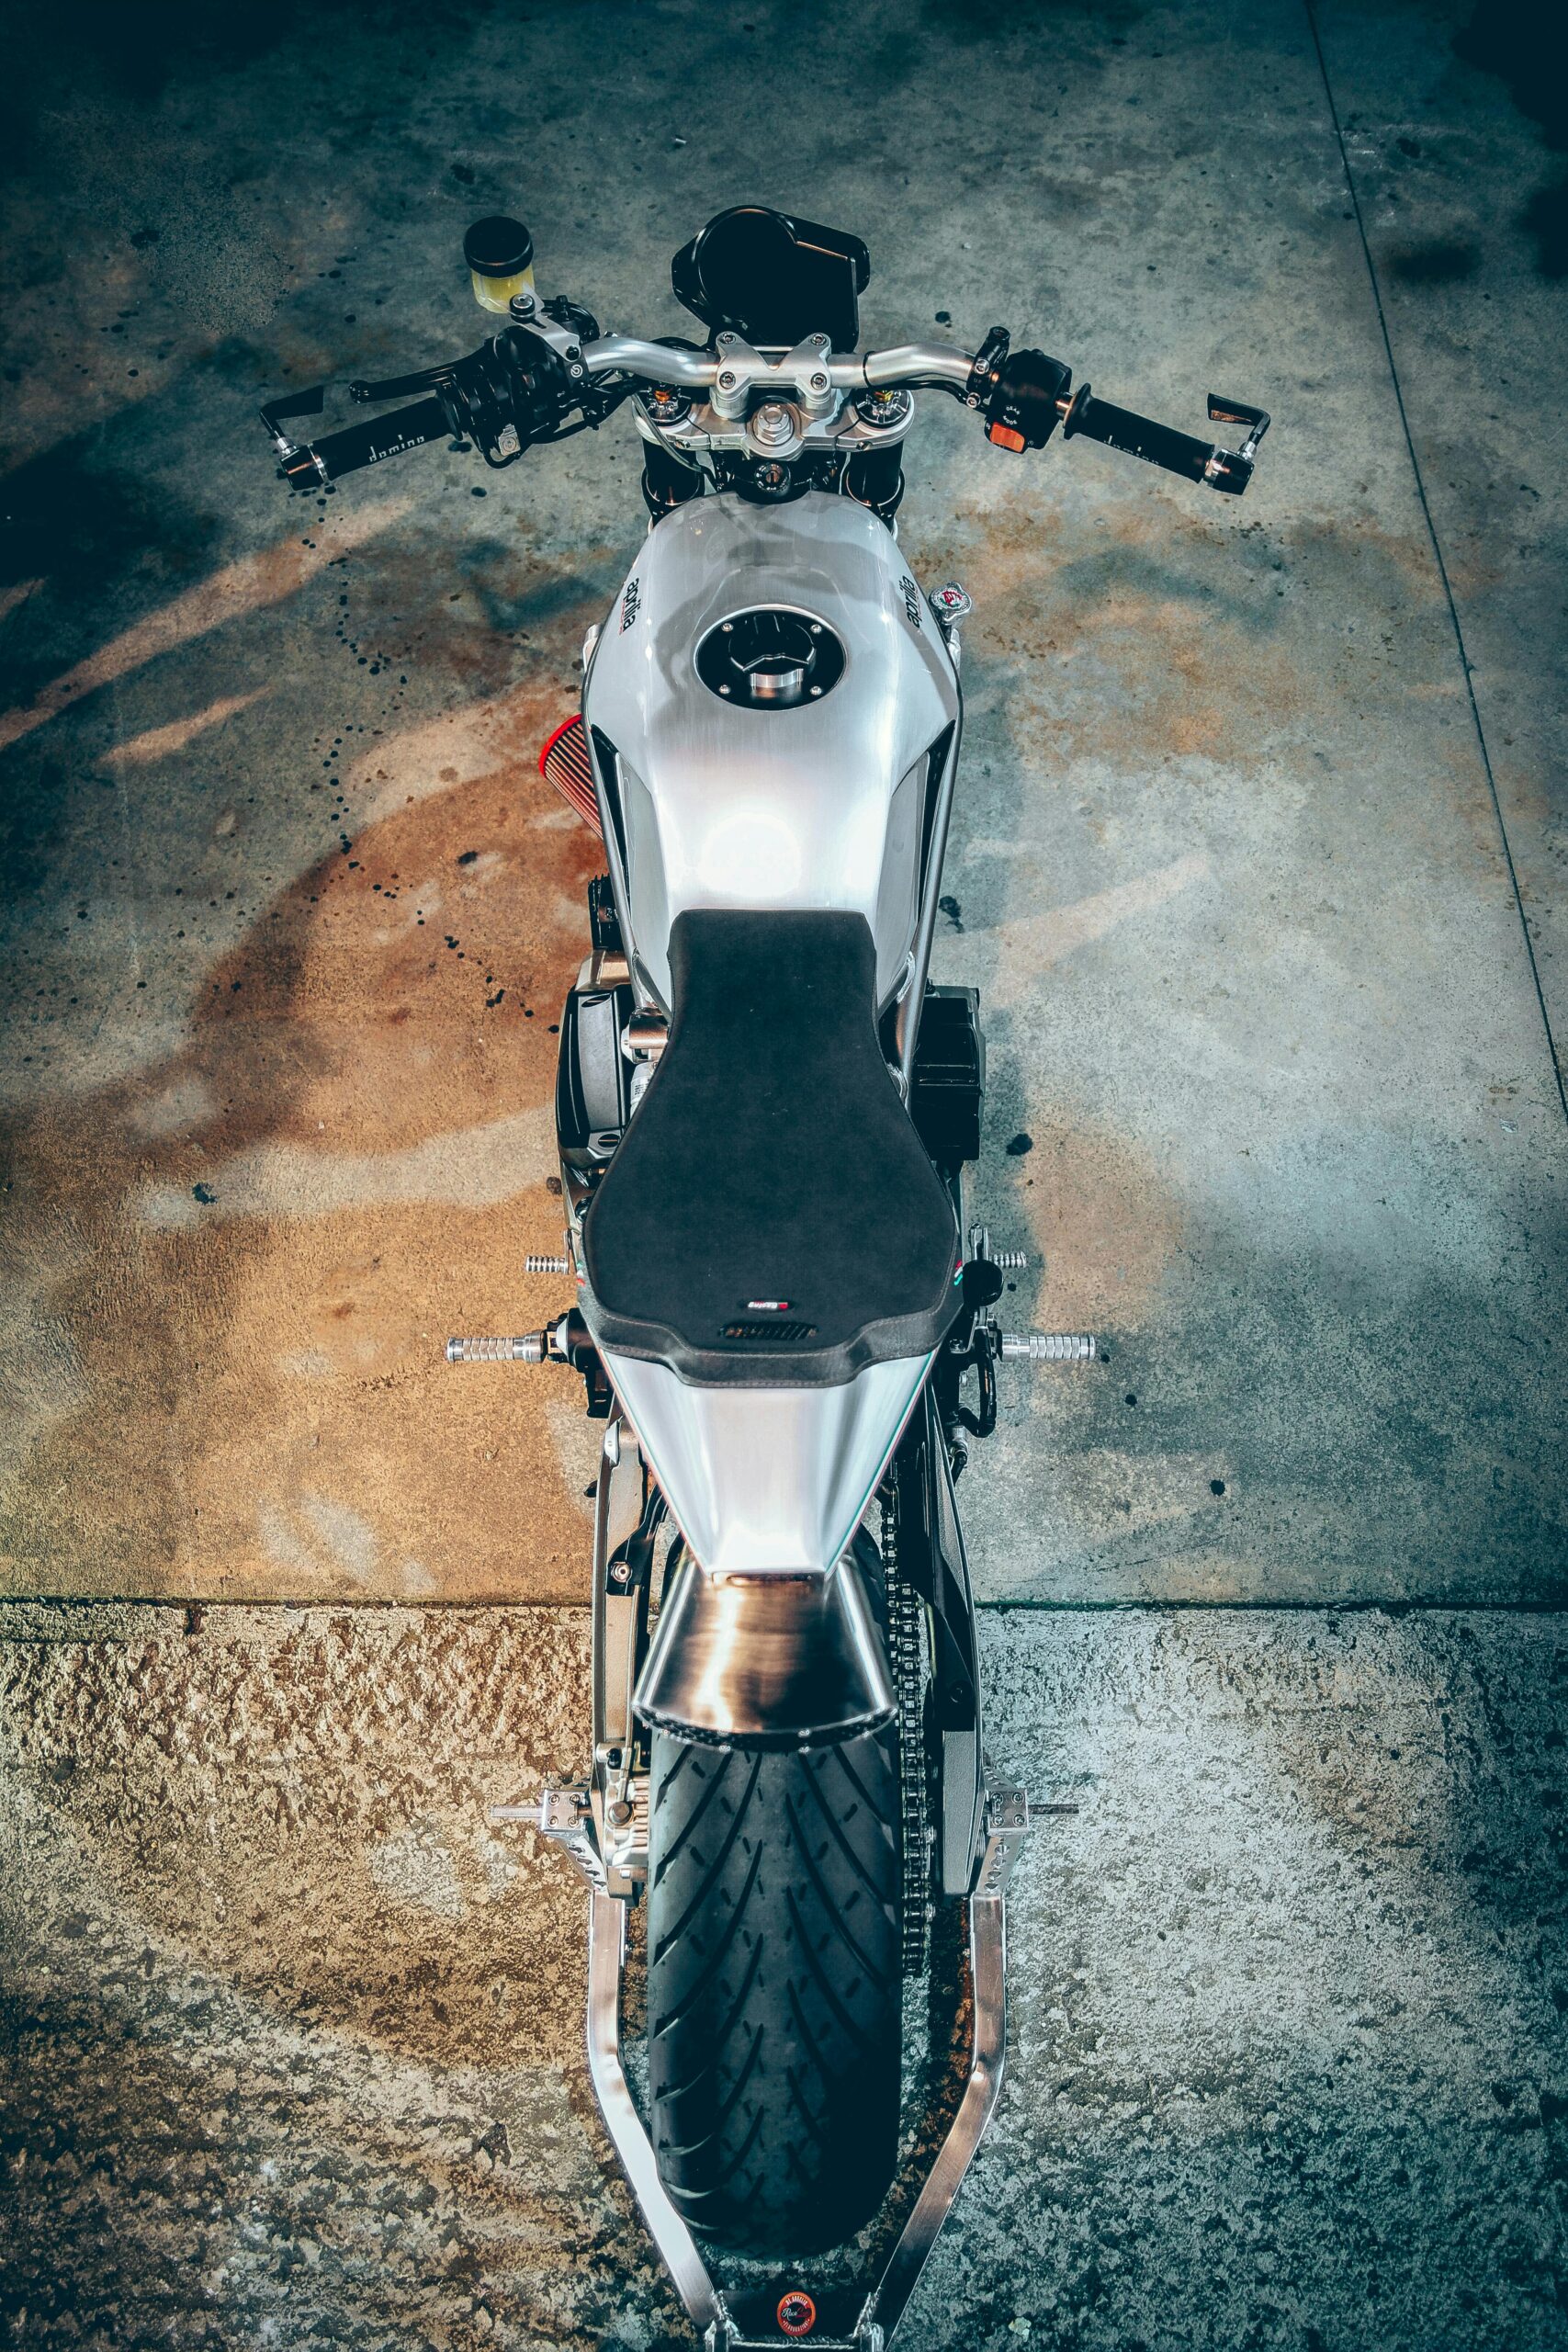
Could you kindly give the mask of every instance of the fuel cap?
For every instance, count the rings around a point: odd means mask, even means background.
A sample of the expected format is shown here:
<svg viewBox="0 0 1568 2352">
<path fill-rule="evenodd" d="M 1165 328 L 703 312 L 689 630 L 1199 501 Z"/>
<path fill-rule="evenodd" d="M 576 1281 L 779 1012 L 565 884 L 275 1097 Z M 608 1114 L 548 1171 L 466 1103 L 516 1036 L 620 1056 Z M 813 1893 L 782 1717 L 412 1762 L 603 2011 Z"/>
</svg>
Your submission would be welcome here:
<svg viewBox="0 0 1568 2352">
<path fill-rule="evenodd" d="M 842 642 L 828 625 L 807 614 L 784 607 L 755 607 L 733 616 L 708 631 L 698 647 L 696 662 L 699 676 L 711 692 L 734 705 L 759 709 L 788 709 L 823 697 L 840 678 L 845 659 Z"/>
</svg>

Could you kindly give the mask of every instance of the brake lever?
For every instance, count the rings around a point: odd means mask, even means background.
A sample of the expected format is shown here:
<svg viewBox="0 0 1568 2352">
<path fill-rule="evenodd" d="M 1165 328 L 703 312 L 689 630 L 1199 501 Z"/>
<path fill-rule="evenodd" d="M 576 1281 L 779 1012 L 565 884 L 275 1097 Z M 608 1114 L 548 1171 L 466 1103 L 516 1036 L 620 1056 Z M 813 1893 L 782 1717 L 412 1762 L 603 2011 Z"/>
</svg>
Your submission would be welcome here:
<svg viewBox="0 0 1568 2352">
<path fill-rule="evenodd" d="M 1247 429 L 1247 436 L 1235 456 L 1250 465 L 1255 459 L 1258 447 L 1271 422 L 1270 415 L 1260 408 L 1223 398 L 1211 392 L 1206 400 L 1209 421 L 1221 424 L 1245 425 Z"/>
</svg>

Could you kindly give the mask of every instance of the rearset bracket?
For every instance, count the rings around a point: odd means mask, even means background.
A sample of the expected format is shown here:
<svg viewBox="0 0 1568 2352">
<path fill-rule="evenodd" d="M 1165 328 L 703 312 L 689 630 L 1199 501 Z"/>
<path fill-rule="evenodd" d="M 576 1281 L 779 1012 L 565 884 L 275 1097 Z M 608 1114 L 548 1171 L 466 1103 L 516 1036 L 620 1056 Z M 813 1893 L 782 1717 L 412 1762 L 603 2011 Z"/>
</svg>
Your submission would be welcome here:
<svg viewBox="0 0 1568 2352">
<path fill-rule="evenodd" d="M 559 1844 L 594 1892 L 607 1891 L 607 1872 L 593 1834 L 592 1800 L 589 1791 L 584 1787 L 547 1788 L 534 1804 L 497 1805 L 488 1808 L 487 1818 L 493 1825 L 523 1823 Z"/>
</svg>

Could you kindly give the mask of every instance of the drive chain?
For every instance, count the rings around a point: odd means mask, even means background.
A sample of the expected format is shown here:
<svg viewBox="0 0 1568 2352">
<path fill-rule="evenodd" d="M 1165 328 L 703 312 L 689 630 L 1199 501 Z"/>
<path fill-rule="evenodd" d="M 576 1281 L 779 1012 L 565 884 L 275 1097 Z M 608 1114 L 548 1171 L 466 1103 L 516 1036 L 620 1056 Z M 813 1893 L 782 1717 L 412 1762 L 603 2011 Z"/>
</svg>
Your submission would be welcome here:
<svg viewBox="0 0 1568 2352">
<path fill-rule="evenodd" d="M 926 1665 L 925 1604 L 901 1570 L 898 1559 L 896 1502 L 890 1479 L 882 1492 L 882 1544 L 888 1644 L 897 1710 L 902 1853 L 902 1960 L 905 1977 L 919 1976 L 927 1964 L 931 1908 L 928 1758 L 925 1735 Z"/>
</svg>

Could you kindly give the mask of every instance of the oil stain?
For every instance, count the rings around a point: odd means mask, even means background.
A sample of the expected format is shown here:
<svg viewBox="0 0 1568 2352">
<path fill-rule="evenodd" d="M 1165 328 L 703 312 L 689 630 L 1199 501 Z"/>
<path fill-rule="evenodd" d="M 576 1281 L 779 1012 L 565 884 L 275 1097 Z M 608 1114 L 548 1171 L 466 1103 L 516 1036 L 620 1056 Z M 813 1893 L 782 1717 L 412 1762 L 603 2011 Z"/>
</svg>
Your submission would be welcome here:
<svg viewBox="0 0 1568 2352">
<path fill-rule="evenodd" d="M 1385 255 L 1385 265 L 1392 276 L 1404 283 L 1415 286 L 1432 286 L 1460 283 L 1474 276 L 1480 266 L 1480 248 L 1467 240 L 1437 238 L 1391 248 Z"/>
<path fill-rule="evenodd" d="M 1463 62 L 1501 78 L 1520 112 L 1539 125 L 1546 148 L 1559 154 L 1568 149 L 1568 23 L 1561 7 L 1543 8 L 1538 0 L 1485 0 L 1453 40 L 1454 52 Z M 1522 210 L 1519 222 L 1535 240 L 1539 275 L 1551 282 L 1568 276 L 1568 175 L 1560 175 L 1533 192 Z"/>
</svg>

